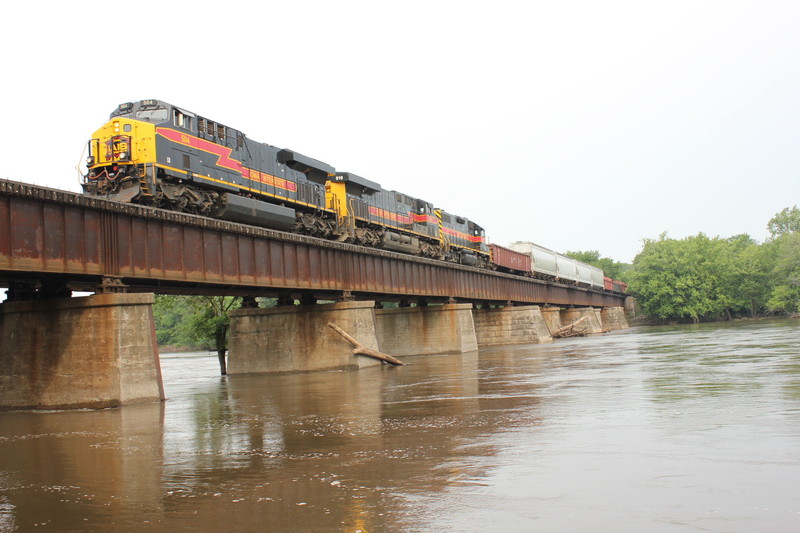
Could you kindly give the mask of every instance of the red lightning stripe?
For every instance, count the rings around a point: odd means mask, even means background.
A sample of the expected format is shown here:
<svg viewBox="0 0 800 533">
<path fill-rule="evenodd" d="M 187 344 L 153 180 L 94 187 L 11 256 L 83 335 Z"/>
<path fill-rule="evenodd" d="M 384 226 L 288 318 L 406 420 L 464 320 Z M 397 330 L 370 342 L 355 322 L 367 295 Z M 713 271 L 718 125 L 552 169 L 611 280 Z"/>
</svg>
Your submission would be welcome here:
<svg viewBox="0 0 800 533">
<path fill-rule="evenodd" d="M 181 144 L 218 156 L 217 166 L 229 169 L 241 173 L 242 171 L 242 166 L 241 162 L 231 158 L 232 149 L 221 145 L 168 128 L 162 128 L 155 128 L 158 134 L 171 141 Z"/>
</svg>

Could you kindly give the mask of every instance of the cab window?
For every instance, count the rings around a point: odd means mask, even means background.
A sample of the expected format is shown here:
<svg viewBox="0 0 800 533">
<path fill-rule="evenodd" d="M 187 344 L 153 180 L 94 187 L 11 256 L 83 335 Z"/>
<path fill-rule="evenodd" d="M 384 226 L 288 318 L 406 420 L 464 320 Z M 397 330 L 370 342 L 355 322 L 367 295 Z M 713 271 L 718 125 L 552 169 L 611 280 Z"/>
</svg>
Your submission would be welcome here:
<svg viewBox="0 0 800 533">
<path fill-rule="evenodd" d="M 163 122 L 168 120 L 168 110 L 164 108 L 159 108 L 155 109 L 144 109 L 137 111 L 135 115 L 137 119 L 149 122 Z"/>
<path fill-rule="evenodd" d="M 175 126 L 189 130 L 192 130 L 192 116 L 185 113 L 178 109 L 173 109 L 173 122 Z"/>
</svg>

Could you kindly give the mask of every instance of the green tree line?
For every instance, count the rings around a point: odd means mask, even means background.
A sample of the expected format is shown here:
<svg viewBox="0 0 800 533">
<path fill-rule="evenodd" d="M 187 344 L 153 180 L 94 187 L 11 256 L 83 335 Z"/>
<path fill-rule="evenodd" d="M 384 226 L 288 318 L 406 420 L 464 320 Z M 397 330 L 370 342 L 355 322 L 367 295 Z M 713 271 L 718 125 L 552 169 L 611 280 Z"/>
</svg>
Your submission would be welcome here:
<svg viewBox="0 0 800 533">
<path fill-rule="evenodd" d="M 637 299 L 637 307 L 648 317 L 664 320 L 684 319 L 693 321 L 726 319 L 767 315 L 789 315 L 800 313 L 800 209 L 796 206 L 779 211 L 768 223 L 769 238 L 763 243 L 758 243 L 748 235 L 737 235 L 729 238 L 709 237 L 703 233 L 681 239 L 671 239 L 665 232 L 656 239 L 646 239 L 640 252 L 635 258 L 631 266 L 600 255 L 599 251 L 567 252 L 568 256 L 601 268 L 607 276 L 630 283 L 627 291 Z"/>
<path fill-rule="evenodd" d="M 763 243 L 758 243 L 748 235 L 737 235 L 729 238 L 709 237 L 702 233 L 681 239 L 671 239 L 665 233 L 654 239 L 646 239 L 630 270 L 626 274 L 630 293 L 637 298 L 637 306 L 647 316 L 658 319 L 690 319 L 695 322 L 746 316 L 792 314 L 800 312 L 800 210 L 795 206 L 778 212 L 766 225 L 771 236 Z"/>
</svg>

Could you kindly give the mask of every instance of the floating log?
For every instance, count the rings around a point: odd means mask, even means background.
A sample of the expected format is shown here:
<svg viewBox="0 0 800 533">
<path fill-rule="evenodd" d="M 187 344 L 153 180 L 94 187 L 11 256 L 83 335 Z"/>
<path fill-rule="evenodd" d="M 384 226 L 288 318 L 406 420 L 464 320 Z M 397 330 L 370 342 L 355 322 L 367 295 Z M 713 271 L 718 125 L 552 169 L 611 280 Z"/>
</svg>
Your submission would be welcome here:
<svg viewBox="0 0 800 533">
<path fill-rule="evenodd" d="M 404 366 L 405 364 L 392 356 L 370 349 L 364 346 L 359 342 L 338 326 L 331 322 L 330 321 L 327 325 L 339 334 L 354 347 L 353 352 L 354 355 L 361 355 L 373 358 L 395 366 Z"/>
<path fill-rule="evenodd" d="M 586 335 L 585 327 L 578 331 L 575 331 L 576 326 L 581 324 L 588 319 L 585 316 L 572 323 L 557 330 L 550 335 L 554 338 L 563 338 L 575 336 L 582 336 Z"/>
</svg>

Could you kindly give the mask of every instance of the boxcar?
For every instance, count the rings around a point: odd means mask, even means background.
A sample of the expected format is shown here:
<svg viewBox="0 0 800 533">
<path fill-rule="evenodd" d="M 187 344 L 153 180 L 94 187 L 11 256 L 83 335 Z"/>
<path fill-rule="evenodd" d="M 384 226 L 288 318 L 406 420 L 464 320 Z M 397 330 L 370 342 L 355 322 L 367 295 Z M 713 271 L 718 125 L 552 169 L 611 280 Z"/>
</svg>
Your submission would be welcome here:
<svg viewBox="0 0 800 533">
<path fill-rule="evenodd" d="M 530 273 L 532 269 L 532 261 L 531 256 L 517 251 L 494 244 L 490 244 L 491 255 L 493 263 L 502 269 L 506 269 L 510 271 L 525 273 Z"/>
</svg>

